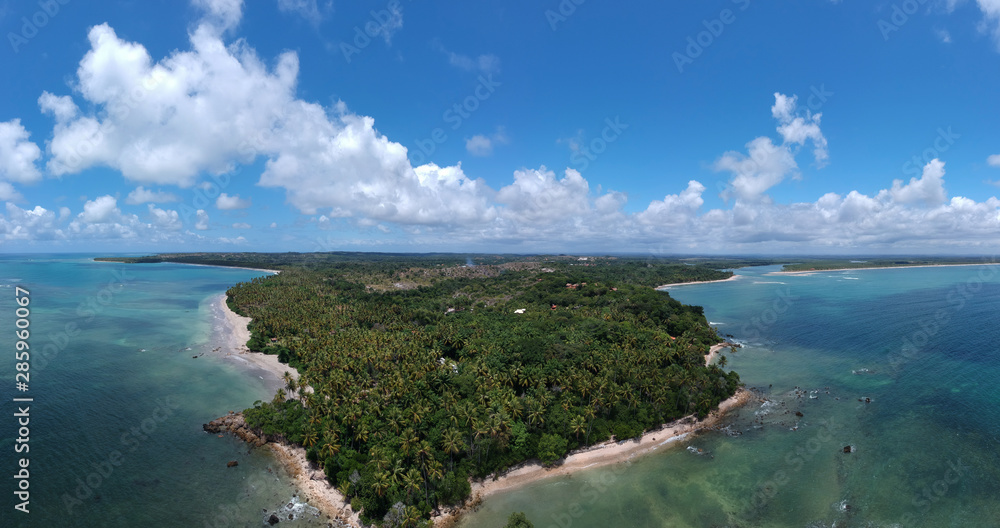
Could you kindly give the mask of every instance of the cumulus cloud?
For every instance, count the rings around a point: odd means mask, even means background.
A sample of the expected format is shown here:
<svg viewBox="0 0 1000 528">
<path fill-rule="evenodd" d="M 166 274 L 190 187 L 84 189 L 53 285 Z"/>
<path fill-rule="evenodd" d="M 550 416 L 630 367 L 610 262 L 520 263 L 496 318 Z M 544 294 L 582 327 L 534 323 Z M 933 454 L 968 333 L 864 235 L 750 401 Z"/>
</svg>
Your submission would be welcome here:
<svg viewBox="0 0 1000 528">
<path fill-rule="evenodd" d="M 252 205 L 251 200 L 245 200 L 240 198 L 239 195 L 230 196 L 225 193 L 221 193 L 216 200 L 216 207 L 221 210 L 229 210 L 246 209 Z"/>
<path fill-rule="evenodd" d="M 64 238 L 65 234 L 58 223 L 61 218 L 57 218 L 55 213 L 40 206 L 36 206 L 32 209 L 22 209 L 11 203 L 5 203 L 5 214 L 0 215 L 0 240 L 7 241 L 14 241 L 18 240 L 33 241 L 55 240 Z"/>
<path fill-rule="evenodd" d="M 937 205 L 943 203 L 947 196 L 944 186 L 943 178 L 945 173 L 944 168 L 944 163 L 935 158 L 926 165 L 920 178 L 911 178 L 910 182 L 904 185 L 901 180 L 894 180 L 892 188 L 884 192 L 888 194 L 892 201 L 901 204 L 923 203 L 927 205 Z"/>
<path fill-rule="evenodd" d="M 235 223 L 231 226 L 235 229 L 251 229 L 252 226 L 250 224 L 242 222 L 238 222 L 240 223 Z"/>
<path fill-rule="evenodd" d="M 29 133 L 21 124 L 19 118 L 5 122 L 0 122 L 0 178 L 19 183 L 32 183 L 41 179 L 41 174 L 35 163 L 41 157 L 41 150 L 37 145 L 29 140 Z"/>
<path fill-rule="evenodd" d="M 176 231 L 182 229 L 182 223 L 179 218 L 177 211 L 160 209 L 156 207 L 152 204 L 148 204 L 148 210 L 152 219 L 152 223 L 159 228 L 172 231 Z"/>
<path fill-rule="evenodd" d="M 803 243 L 819 248 L 859 248 L 946 247 L 950 244 L 995 245 L 1000 203 L 995 197 L 982 202 L 946 195 L 944 164 L 934 159 L 917 179 L 893 181 L 878 193 L 825 194 L 814 202 L 777 204 L 767 192 L 798 173 L 797 155 L 809 148 L 817 168 L 829 163 L 828 143 L 820 128 L 821 115 L 799 109 L 796 97 L 777 93 L 771 109 L 779 139 L 763 136 L 747 142 L 745 152 L 725 152 L 714 163 L 715 170 L 729 172 L 727 196 L 735 199 L 730 208 L 703 211 L 705 186 L 694 180 L 664 198 L 626 212 L 627 196 L 594 186 L 577 171 L 525 168 L 514 172 L 511 183 L 496 190 L 462 170 L 462 166 L 411 165 L 404 146 L 379 133 L 372 117 L 355 114 L 341 101 L 327 107 L 297 98 L 298 57 L 292 51 L 264 61 L 242 40 L 226 44 L 218 27 L 232 27 L 240 21 L 242 1 L 198 0 L 217 24 L 201 24 L 190 32 L 190 48 L 155 61 L 142 45 L 120 39 L 108 25 L 95 26 L 89 34 L 91 48 L 81 61 L 71 95 L 43 93 L 38 106 L 54 120 L 48 167 L 56 175 L 77 173 L 92 167 L 111 167 L 139 186 L 124 200 L 129 204 L 146 203 L 145 221 L 120 211 L 115 197 L 105 195 L 87 202 L 80 214 L 8 206 L 0 221 L 3 237 L 105 237 L 153 239 L 181 235 L 209 239 L 194 232 L 180 233 L 175 211 L 154 206 L 172 196 L 149 186 L 196 186 L 206 174 L 233 174 L 235 167 L 264 160 L 259 186 L 284 191 L 287 203 L 303 214 L 319 217 L 316 226 L 348 225 L 395 233 L 425 244 L 510 244 L 533 250 L 551 250 L 554 243 L 621 251 L 654 247 L 682 251 L 801 250 Z M 488 154 L 502 137 L 481 135 L 466 140 L 470 154 Z M 456 56 L 455 66 L 480 72 L 499 67 L 498 63 Z M 215 207 L 224 210 L 250 206 L 250 200 L 221 193 Z M 29 140 L 18 122 L 7 122 L 15 149 Z M 203 208 L 195 212 L 197 232 L 210 229 L 209 214 Z M 0 181 L 0 199 L 11 199 L 17 192 Z M 41 154 L 29 152 L 23 156 L 33 166 Z M 224 241 L 238 245 L 246 241 L 240 237 Z"/>
<path fill-rule="evenodd" d="M 998 155 L 992 155 L 987 158 L 987 162 L 990 166 L 1000 168 L 1000 154 L 996 154 Z"/>
<path fill-rule="evenodd" d="M 56 175 L 76 173 L 99 165 L 119 170 L 125 178 L 140 183 L 192 186 L 202 172 L 223 173 L 232 170 L 236 162 L 250 163 L 267 145 L 263 138 L 279 125 L 282 110 L 296 103 L 292 95 L 298 70 L 298 60 L 294 52 L 282 54 L 271 72 L 241 40 L 227 48 L 215 33 L 200 25 L 191 35 L 192 51 L 177 52 L 155 64 L 143 46 L 120 39 L 112 28 L 105 24 L 93 27 L 88 34 L 91 48 L 80 62 L 77 84 L 78 94 L 96 110 L 82 116 L 68 96 L 43 95 L 39 103 L 42 110 L 54 116 L 56 121 L 50 146 L 49 170 Z"/>
<path fill-rule="evenodd" d="M 87 201 L 84 206 L 84 210 L 78 217 L 80 221 L 88 224 L 107 223 L 119 217 L 121 212 L 117 207 L 117 200 L 108 194 L 91 201 Z"/>
<path fill-rule="evenodd" d="M 811 142 L 817 167 L 822 168 L 828 162 L 827 142 L 819 127 L 821 114 L 799 113 L 797 107 L 797 97 L 775 93 L 775 102 L 771 109 L 772 115 L 779 123 L 777 130 L 782 137 L 782 144 L 775 144 L 771 138 L 759 137 L 746 144 L 747 154 L 733 151 L 726 152 L 714 164 L 715 170 L 731 172 L 730 189 L 724 193 L 725 198 L 734 197 L 746 201 L 755 201 L 761 199 L 769 189 L 782 182 L 788 176 L 797 177 L 798 166 L 795 159 L 799 147 Z"/>
<path fill-rule="evenodd" d="M 699 181 L 691 180 L 685 190 L 675 195 L 668 195 L 662 200 L 656 200 L 650 203 L 646 210 L 636 215 L 636 221 L 647 226 L 674 227 L 690 223 L 696 219 L 698 211 L 704 202 L 702 195 L 706 188 Z"/>
<path fill-rule="evenodd" d="M 146 203 L 163 203 L 180 201 L 178 197 L 172 193 L 166 192 L 148 190 L 141 186 L 130 192 L 126 198 L 126 204 L 135 205 Z"/>
</svg>

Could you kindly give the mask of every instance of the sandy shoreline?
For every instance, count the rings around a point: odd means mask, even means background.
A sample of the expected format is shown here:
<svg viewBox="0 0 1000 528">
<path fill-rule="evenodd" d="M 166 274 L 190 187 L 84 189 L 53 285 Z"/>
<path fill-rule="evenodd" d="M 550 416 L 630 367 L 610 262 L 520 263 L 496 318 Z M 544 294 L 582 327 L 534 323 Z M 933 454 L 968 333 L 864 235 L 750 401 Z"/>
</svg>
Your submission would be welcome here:
<svg viewBox="0 0 1000 528">
<path fill-rule="evenodd" d="M 982 263 L 966 264 L 931 264 L 907 266 L 866 267 L 811 270 L 789 271 L 775 271 L 764 274 L 767 275 L 808 275 L 826 272 L 846 271 L 869 270 L 900 269 L 920 268 L 943 267 L 981 266 L 997 265 L 997 263 L 987 262 Z"/>
<path fill-rule="evenodd" d="M 707 281 L 683 282 L 679 283 L 673 283 L 656 287 L 655 290 L 661 290 L 679 286 L 716 283 L 732 281 L 736 280 L 742 275 L 734 274 L 734 275 L 726 279 L 715 280 Z"/>
<path fill-rule="evenodd" d="M 253 368 L 263 371 L 267 374 L 269 379 L 262 378 L 272 386 L 274 391 L 285 386 L 284 375 L 287 371 L 297 382 L 299 376 L 297 370 L 279 362 L 278 356 L 249 351 L 246 344 L 250 337 L 250 332 L 247 326 L 252 319 L 238 315 L 229 308 L 226 302 L 227 294 L 222 294 L 213 300 L 213 304 L 224 316 L 228 330 L 223 348 L 220 352 L 227 358 Z"/>
<path fill-rule="evenodd" d="M 711 346 L 709 353 L 706 357 L 706 366 L 710 365 L 716 357 L 720 354 L 722 350 L 728 349 L 734 344 L 726 342 Z"/>
<path fill-rule="evenodd" d="M 628 440 L 621 442 L 608 441 L 570 454 L 557 466 L 546 468 L 536 461 L 514 469 L 496 479 L 473 482 L 468 506 L 457 511 L 451 511 L 433 518 L 437 527 L 450 527 L 455 525 L 462 513 L 474 507 L 493 494 L 552 477 L 568 475 L 586 469 L 631 461 L 635 457 L 653 452 L 663 446 L 679 441 L 700 430 L 714 426 L 728 411 L 746 404 L 752 397 L 751 392 L 741 388 L 734 396 L 720 403 L 719 408 L 700 422 L 689 416 L 669 424 L 664 425 L 661 429 L 645 433 L 637 440 Z"/>
<path fill-rule="evenodd" d="M 166 263 L 189 265 L 194 266 L 215 267 L 219 268 L 238 269 L 265 272 L 275 274 L 281 273 L 281 270 L 276 270 L 257 268 L 234 266 L 215 265 L 203 264 L 190 263 L 176 262 L 168 262 Z"/>
</svg>

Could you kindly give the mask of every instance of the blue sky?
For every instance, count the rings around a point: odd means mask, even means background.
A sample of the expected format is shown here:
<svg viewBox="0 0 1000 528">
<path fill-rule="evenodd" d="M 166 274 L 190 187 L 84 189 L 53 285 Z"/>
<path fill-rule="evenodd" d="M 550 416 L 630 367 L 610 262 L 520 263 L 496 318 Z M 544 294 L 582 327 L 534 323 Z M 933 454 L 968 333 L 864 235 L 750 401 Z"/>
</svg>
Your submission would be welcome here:
<svg viewBox="0 0 1000 528">
<path fill-rule="evenodd" d="M 0 96 L 0 251 L 302 251 L 335 250 L 422 251 L 867 254 L 878 253 L 995 253 L 1000 245 L 1000 138 L 997 133 L 1000 79 L 1000 0 L 804 1 L 609 2 L 597 0 L 448 2 L 284 0 L 229 0 L 89 2 L 56 0 L 36 2 L 0 1 L 1 56 L 6 70 Z"/>
</svg>

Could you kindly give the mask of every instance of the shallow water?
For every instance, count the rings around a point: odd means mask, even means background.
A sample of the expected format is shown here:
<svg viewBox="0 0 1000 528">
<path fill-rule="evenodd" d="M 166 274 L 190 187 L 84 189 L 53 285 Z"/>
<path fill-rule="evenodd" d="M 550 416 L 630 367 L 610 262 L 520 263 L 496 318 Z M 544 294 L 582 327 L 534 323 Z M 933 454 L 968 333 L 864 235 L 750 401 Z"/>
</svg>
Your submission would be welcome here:
<svg viewBox="0 0 1000 528">
<path fill-rule="evenodd" d="M 686 303 L 704 306 L 708 320 L 746 346 L 727 355 L 729 368 L 737 370 L 747 385 L 759 388 L 766 397 L 731 415 L 728 432 L 703 432 L 627 464 L 584 471 L 567 478 L 552 478 L 489 498 L 479 511 L 464 518 L 463 527 L 502 527 L 511 511 L 525 511 L 536 527 L 875 527 L 916 526 L 939 527 L 996 526 L 1000 513 L 1000 397 L 995 388 L 1000 380 L 1000 269 L 977 266 L 829 272 L 800 276 L 766 275 L 777 267 L 742 269 L 737 281 L 670 288 L 671 295 Z M 698 455 L 687 447 L 693 445 L 708 454 Z M 854 453 L 844 454 L 844 446 L 854 446 Z"/>
<path fill-rule="evenodd" d="M 0 426 L 0 464 L 5 475 L 14 475 L 16 460 L 11 454 L 17 434 L 12 397 L 34 397 L 30 410 L 30 514 L 15 512 L 14 479 L 3 479 L 1 526 L 36 527 L 71 526 L 263 526 L 266 510 L 274 511 L 292 504 L 292 512 L 283 512 L 283 526 L 317 525 L 318 518 L 293 500 L 295 489 L 268 451 L 249 451 L 246 445 L 229 437 L 220 438 L 203 432 L 201 425 L 231 410 L 243 409 L 273 393 L 273 381 L 211 351 L 217 347 L 222 323 L 209 302 L 235 283 L 265 274 L 257 271 L 168 264 L 129 265 L 93 262 L 90 255 L 0 256 L 0 342 L 3 350 L 13 351 L 14 287 L 19 285 L 31 291 L 31 363 L 29 392 L 15 394 L 13 358 L 8 354 L 0 364 L 0 393 L 4 402 Z M 231 459 L 239 462 L 236 468 L 226 468 Z"/>
</svg>

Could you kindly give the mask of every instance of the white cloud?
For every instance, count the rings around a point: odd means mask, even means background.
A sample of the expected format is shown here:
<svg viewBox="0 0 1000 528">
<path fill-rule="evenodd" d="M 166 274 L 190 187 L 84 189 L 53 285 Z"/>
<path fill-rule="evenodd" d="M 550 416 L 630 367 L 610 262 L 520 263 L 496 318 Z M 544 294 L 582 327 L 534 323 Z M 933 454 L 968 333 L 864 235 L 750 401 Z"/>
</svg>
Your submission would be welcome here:
<svg viewBox="0 0 1000 528">
<path fill-rule="evenodd" d="M 193 5 L 205 11 L 206 17 L 205 22 L 211 24 L 219 30 L 223 31 L 235 28 L 239 23 L 242 17 L 243 4 L 243 0 L 192 0 Z"/>
<path fill-rule="evenodd" d="M 80 62 L 76 86 L 80 96 L 96 109 L 92 115 L 77 115 L 69 110 L 69 100 L 44 96 L 39 105 L 57 119 L 49 149 L 51 157 L 47 168 L 56 175 L 79 172 L 94 166 L 108 166 L 121 172 L 128 180 L 149 184 L 170 184 L 188 187 L 204 172 L 226 173 L 238 162 L 248 163 L 271 147 L 265 139 L 279 124 L 282 112 L 299 103 L 292 97 L 299 65 L 295 53 L 283 53 L 270 72 L 242 40 L 228 47 L 211 31 L 200 25 L 190 36 L 193 51 L 177 52 L 155 64 L 143 46 L 121 40 L 106 23 L 89 30 L 91 49 Z"/>
<path fill-rule="evenodd" d="M 992 155 L 987 158 L 987 162 L 989 166 L 1000 168 L 1000 154 L 996 154 L 998 155 Z"/>
<path fill-rule="evenodd" d="M 0 181 L 0 201 L 18 201 L 22 199 L 22 196 L 15 189 L 10 183 Z"/>
<path fill-rule="evenodd" d="M 97 198 L 91 201 L 87 201 L 84 206 L 84 211 L 78 215 L 80 221 L 90 224 L 107 223 L 119 217 L 121 212 L 117 207 L 117 200 L 108 194 Z"/>
<path fill-rule="evenodd" d="M 498 127 L 497 132 L 490 136 L 480 134 L 466 140 L 466 149 L 471 155 L 484 157 L 492 155 L 495 144 L 507 144 L 509 141 L 502 127 Z"/>
<path fill-rule="evenodd" d="M 817 165 L 820 169 L 828 163 L 827 141 L 819 128 L 822 113 L 813 114 L 807 110 L 804 115 L 797 115 L 797 96 L 788 97 L 779 93 L 774 93 L 776 101 L 772 109 L 772 115 L 779 121 L 780 125 L 777 130 L 784 140 L 784 145 L 803 145 L 808 141 L 812 142 L 814 149 L 814 157 Z"/>
<path fill-rule="evenodd" d="M 755 201 L 761 199 L 769 189 L 782 182 L 788 176 L 797 177 L 798 166 L 795 159 L 799 147 L 811 141 L 817 168 L 821 168 L 828 163 L 827 141 L 819 127 L 821 115 L 807 111 L 801 116 L 797 109 L 797 97 L 775 93 L 775 102 L 771 109 L 772 116 L 780 123 L 777 130 L 782 137 L 782 144 L 775 144 L 769 137 L 759 137 L 747 143 L 747 154 L 731 151 L 724 154 L 715 162 L 714 167 L 716 171 L 727 171 L 731 173 L 730 189 L 723 194 L 727 199 L 731 196 L 747 201 Z"/>
<path fill-rule="evenodd" d="M 944 28 L 939 30 L 935 30 L 935 34 L 942 43 L 950 44 L 952 42 L 952 38 L 950 32 Z"/>
<path fill-rule="evenodd" d="M 11 203 L 5 203 L 5 215 L 0 215 L 0 240 L 7 241 L 23 240 L 28 241 L 55 240 L 65 238 L 65 233 L 59 227 L 58 223 L 62 218 L 57 218 L 55 213 L 37 205 L 32 209 L 22 209 Z"/>
<path fill-rule="evenodd" d="M 221 193 L 216 201 L 216 207 L 221 210 L 229 210 L 244 209 L 249 207 L 252 205 L 251 200 L 245 200 L 240 198 L 239 195 L 230 196 L 225 193 Z"/>
<path fill-rule="evenodd" d="M 182 223 L 179 218 L 177 211 L 171 210 L 166 210 L 157 208 L 152 204 L 148 204 L 148 210 L 153 220 L 153 225 L 163 229 L 173 231 L 180 230 L 182 227 Z"/>
<path fill-rule="evenodd" d="M 492 140 L 488 137 L 483 135 L 476 135 L 466 140 L 466 150 L 471 154 L 475 156 L 488 156 L 492 154 L 493 150 Z"/>
<path fill-rule="evenodd" d="M 469 72 L 478 72 L 484 74 L 498 74 L 500 71 L 500 59 L 496 55 L 490 54 L 480 55 L 474 58 L 469 56 L 458 54 L 448 51 L 446 52 L 449 58 L 449 64 Z"/>
<path fill-rule="evenodd" d="M 41 179 L 41 174 L 35 164 L 41 155 L 41 151 L 36 144 L 28 140 L 30 134 L 21 124 L 19 118 L 5 122 L 0 122 L 0 178 L 20 183 L 29 183 L 36 182 Z"/>
<path fill-rule="evenodd" d="M 43 91 L 43 94 L 38 98 L 38 103 L 43 113 L 50 113 L 56 117 L 57 121 L 63 122 L 68 121 L 77 116 L 79 109 L 70 96 L 56 96 L 47 91 Z"/>
<path fill-rule="evenodd" d="M 200 209 L 196 211 L 197 223 L 196 221 L 195 228 L 198 230 L 205 230 L 209 229 L 209 217 L 207 213 L 203 210 Z"/>
<path fill-rule="evenodd" d="M 984 16 L 981 29 L 985 32 L 990 32 L 995 39 L 998 51 L 1000 51 L 1000 0 L 977 0 L 977 3 Z"/>
<path fill-rule="evenodd" d="M 235 223 L 231 225 L 235 229 L 251 229 L 251 225 L 247 223 L 239 222 L 241 223 Z"/>
<path fill-rule="evenodd" d="M 702 195 L 706 188 L 699 181 L 691 180 L 684 191 L 675 195 L 668 195 L 662 200 L 657 200 L 650 203 L 646 210 L 636 215 L 636 219 L 639 223 L 648 225 L 677 227 L 689 223 L 696 218 L 697 213 L 704 202 Z"/>
<path fill-rule="evenodd" d="M 901 180 L 894 180 L 891 189 L 882 192 L 887 193 L 894 203 L 904 204 L 923 203 L 929 205 L 938 205 L 944 202 L 948 196 L 943 186 L 944 169 L 944 163 L 936 158 L 925 165 L 921 178 L 911 178 L 910 182 L 904 185 Z"/>
<path fill-rule="evenodd" d="M 269 227 L 273 229 L 278 227 L 278 224 L 276 222 L 272 222 Z"/>
<path fill-rule="evenodd" d="M 129 193 L 125 201 L 127 204 L 134 205 L 146 203 L 163 203 L 180 201 L 176 195 L 167 192 L 155 191 L 144 189 L 141 185 Z"/>
<path fill-rule="evenodd" d="M 278 0 L 278 6 L 280 10 L 284 12 L 297 14 L 315 26 L 320 24 L 324 17 L 324 11 L 328 11 L 330 7 L 329 3 L 322 11 L 316 0 Z"/>
</svg>

